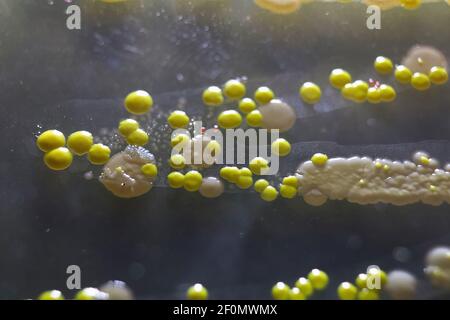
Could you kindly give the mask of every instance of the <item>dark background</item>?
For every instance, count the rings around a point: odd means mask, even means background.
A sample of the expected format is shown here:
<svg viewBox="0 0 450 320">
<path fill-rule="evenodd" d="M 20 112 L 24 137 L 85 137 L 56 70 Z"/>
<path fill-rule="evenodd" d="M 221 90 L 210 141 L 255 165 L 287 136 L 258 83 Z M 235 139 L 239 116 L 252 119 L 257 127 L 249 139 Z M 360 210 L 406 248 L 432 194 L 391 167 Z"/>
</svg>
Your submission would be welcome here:
<svg viewBox="0 0 450 320">
<path fill-rule="evenodd" d="M 450 244 L 450 216 L 448 204 L 436 207 L 417 204 L 403 207 L 384 205 L 362 206 L 341 202 L 330 202 L 319 208 L 309 207 L 300 199 L 263 203 L 255 193 L 230 191 L 217 200 L 203 199 L 197 194 L 171 190 L 161 183 L 146 196 L 131 200 L 116 199 L 95 181 L 87 181 L 82 177 L 88 166 L 80 161 L 67 173 L 54 173 L 46 169 L 35 146 L 35 133 L 51 128 L 58 128 L 66 133 L 83 128 L 99 134 L 99 128 L 114 128 L 119 118 L 125 116 L 120 102 L 129 91 L 142 88 L 152 93 L 156 102 L 155 111 L 164 114 L 176 108 L 178 97 L 186 98 L 193 113 L 201 113 L 200 91 L 205 86 L 222 83 L 232 77 L 247 75 L 252 86 L 270 84 L 280 96 L 293 104 L 299 116 L 296 128 L 287 134 L 295 149 L 283 170 L 292 173 L 300 162 L 315 152 L 325 151 L 331 156 L 369 155 L 405 160 L 417 149 L 425 149 L 444 163 L 450 160 L 450 97 L 448 85 L 420 93 L 406 87 L 398 87 L 399 96 L 395 103 L 375 106 L 349 104 L 327 85 L 328 74 L 333 67 L 344 67 L 357 77 L 375 76 L 371 65 L 376 55 L 386 55 L 398 62 L 410 47 L 417 43 L 429 44 L 441 49 L 449 59 L 450 7 L 444 3 L 425 5 L 417 11 L 395 9 L 382 13 L 382 30 L 372 32 L 366 28 L 365 6 L 361 4 L 314 3 L 289 16 L 279 16 L 256 8 L 252 1 L 193 1 L 195 8 L 182 1 L 130 1 L 126 4 L 109 5 L 92 1 L 73 1 L 82 6 L 82 29 L 74 32 L 66 29 L 65 1 L 0 0 L 0 144 L 1 148 L 0 165 L 0 299 L 33 298 L 46 289 L 62 289 L 68 298 L 74 294 L 65 289 L 67 265 L 76 264 L 82 268 L 82 286 L 97 286 L 110 279 L 122 279 L 142 298 L 182 298 L 187 286 L 200 281 L 208 287 L 212 298 L 270 298 L 270 288 L 277 281 L 292 282 L 315 267 L 327 270 L 331 278 L 331 287 L 321 298 L 335 298 L 335 289 L 339 282 L 352 280 L 369 265 L 376 264 L 387 270 L 401 268 L 414 272 L 422 280 L 423 256 L 433 245 Z M 325 99 L 315 109 L 302 105 L 297 96 L 299 83 L 311 79 L 322 85 Z M 422 281 L 421 298 L 435 297 L 435 293 Z M 402 260 L 395 254 L 398 250 L 409 253 Z M 152 127 L 155 131 L 163 124 L 155 118 Z"/>
</svg>

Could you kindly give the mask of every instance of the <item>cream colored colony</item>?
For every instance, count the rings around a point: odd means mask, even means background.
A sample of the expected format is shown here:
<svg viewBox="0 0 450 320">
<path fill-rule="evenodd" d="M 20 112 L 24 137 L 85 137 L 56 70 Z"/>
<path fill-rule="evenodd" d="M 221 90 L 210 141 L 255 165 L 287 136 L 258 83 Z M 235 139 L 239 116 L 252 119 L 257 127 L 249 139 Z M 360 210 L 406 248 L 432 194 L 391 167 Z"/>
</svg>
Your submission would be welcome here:
<svg viewBox="0 0 450 320">
<path fill-rule="evenodd" d="M 143 165 L 150 163 L 154 163 L 154 156 L 147 150 L 141 147 L 133 146 L 128 146 L 125 150 L 114 155 L 105 166 L 99 179 L 107 189 L 117 196 L 123 198 L 131 198 L 140 196 L 150 191 L 153 185 L 154 177 L 144 175 L 141 169 Z"/>
<path fill-rule="evenodd" d="M 438 168 L 438 162 L 423 152 L 417 152 L 413 157 L 414 162 L 410 161 L 403 162 L 380 159 L 373 160 L 367 157 L 335 158 L 330 159 L 322 166 L 313 165 L 312 161 L 307 161 L 300 165 L 296 175 L 299 181 L 299 194 L 303 196 L 306 203 L 316 206 L 320 206 L 328 200 L 343 200 L 364 205 L 382 202 L 395 205 L 403 205 L 421 202 L 432 205 L 440 205 L 444 202 L 450 203 L 450 173 L 448 165 L 443 169 Z"/>
</svg>

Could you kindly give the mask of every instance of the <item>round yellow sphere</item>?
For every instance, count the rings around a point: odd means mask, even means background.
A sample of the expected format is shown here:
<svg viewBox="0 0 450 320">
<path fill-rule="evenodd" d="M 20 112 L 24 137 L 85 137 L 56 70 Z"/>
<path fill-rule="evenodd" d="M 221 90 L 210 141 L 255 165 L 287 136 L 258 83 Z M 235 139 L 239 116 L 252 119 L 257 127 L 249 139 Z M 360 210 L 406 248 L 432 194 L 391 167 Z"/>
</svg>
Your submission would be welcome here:
<svg viewBox="0 0 450 320">
<path fill-rule="evenodd" d="M 59 147 L 48 152 L 44 155 L 44 162 L 47 166 L 49 168 L 53 170 L 59 171 L 67 169 L 72 163 L 73 159 L 72 153 L 70 152 L 68 148 L 63 147 Z"/>
<path fill-rule="evenodd" d="M 73 133 L 68 137 L 67 144 L 68 148 L 75 154 L 79 156 L 86 154 L 89 150 L 93 144 L 93 137 L 91 133 L 87 131 L 78 131 Z"/>
<path fill-rule="evenodd" d="M 88 159 L 92 164 L 97 165 L 102 165 L 106 163 L 109 159 L 110 157 L 111 151 L 109 147 L 100 143 L 98 144 L 94 144 L 90 149 L 88 153 Z"/>
<path fill-rule="evenodd" d="M 38 136 L 36 143 L 39 149 L 44 152 L 48 152 L 54 149 L 56 149 L 65 145 L 66 141 L 65 137 L 63 133 L 57 130 L 47 130 Z"/>
<path fill-rule="evenodd" d="M 133 114 L 140 115 L 147 113 L 151 109 L 153 105 L 153 100 L 149 93 L 143 90 L 137 90 L 127 95 L 124 102 L 125 107 L 127 111 Z"/>
</svg>

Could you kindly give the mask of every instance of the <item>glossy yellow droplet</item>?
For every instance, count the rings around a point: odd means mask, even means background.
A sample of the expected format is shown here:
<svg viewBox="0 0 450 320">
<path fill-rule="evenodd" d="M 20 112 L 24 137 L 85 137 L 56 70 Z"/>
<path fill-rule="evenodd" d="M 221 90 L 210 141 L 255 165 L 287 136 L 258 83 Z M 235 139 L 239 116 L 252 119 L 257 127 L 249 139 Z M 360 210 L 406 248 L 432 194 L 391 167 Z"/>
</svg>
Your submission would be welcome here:
<svg viewBox="0 0 450 320">
<path fill-rule="evenodd" d="M 306 298 L 305 294 L 303 294 L 299 288 L 295 287 L 291 289 L 289 295 L 289 300 L 306 300 Z"/>
<path fill-rule="evenodd" d="M 94 144 L 90 149 L 88 153 L 88 160 L 93 164 L 98 165 L 102 165 L 106 163 L 109 159 L 110 157 L 111 151 L 109 147 L 100 143 L 98 144 Z"/>
<path fill-rule="evenodd" d="M 89 150 L 93 144 L 93 137 L 91 133 L 87 131 L 78 131 L 73 133 L 68 137 L 67 144 L 68 148 L 75 154 L 80 156 L 86 154 Z"/>
<path fill-rule="evenodd" d="M 344 300 L 355 300 L 357 296 L 358 292 L 357 288 L 352 284 L 348 282 L 344 282 L 340 284 L 337 290 L 337 292 L 339 299 Z"/>
<path fill-rule="evenodd" d="M 320 153 L 315 153 L 311 158 L 312 163 L 316 166 L 323 166 L 327 163 L 328 159 L 328 157 L 326 154 Z"/>
<path fill-rule="evenodd" d="M 295 286 L 300 289 L 301 292 L 307 297 L 311 296 L 313 294 L 314 290 L 314 289 L 310 281 L 307 279 L 303 277 L 301 277 L 296 281 Z"/>
<path fill-rule="evenodd" d="M 272 295 L 273 299 L 278 300 L 288 300 L 290 295 L 290 291 L 291 291 L 290 287 L 286 284 L 282 282 L 278 282 L 272 289 Z"/>
<path fill-rule="evenodd" d="M 283 198 L 290 199 L 294 198 L 297 194 L 297 189 L 294 187 L 287 185 L 281 184 L 280 187 L 280 194 Z"/>
<path fill-rule="evenodd" d="M 222 128 L 229 129 L 238 127 L 241 125 L 242 121 L 242 117 L 237 111 L 233 110 L 226 110 L 219 114 L 218 119 L 217 117 L 218 125 Z"/>
<path fill-rule="evenodd" d="M 378 268 L 374 267 L 373 267 L 368 270 L 367 275 L 370 276 L 375 277 L 379 277 L 380 279 L 381 285 L 382 287 L 387 284 L 388 280 L 387 274 L 382 270 Z"/>
<path fill-rule="evenodd" d="M 265 86 L 261 86 L 263 87 L 259 87 L 255 92 L 254 97 L 257 102 L 262 105 L 268 104 L 275 96 L 274 92 L 269 88 Z"/>
<path fill-rule="evenodd" d="M 195 284 L 188 289 L 186 296 L 188 300 L 207 300 L 209 295 L 208 290 L 201 284 Z"/>
<path fill-rule="evenodd" d="M 328 284 L 329 280 L 328 276 L 324 271 L 317 269 L 313 269 L 308 275 L 308 279 L 311 283 L 314 289 L 319 290 L 325 289 Z"/>
<path fill-rule="evenodd" d="M 147 113 L 151 109 L 153 105 L 153 100 L 149 93 L 143 90 L 137 90 L 127 95 L 124 102 L 125 107 L 127 111 L 133 114 L 139 115 Z"/>
<path fill-rule="evenodd" d="M 265 188 L 269 186 L 269 182 L 265 179 L 260 179 L 256 181 L 254 185 L 254 188 L 256 192 L 261 193 Z"/>
<path fill-rule="evenodd" d="M 179 149 L 183 147 L 188 146 L 188 144 L 190 141 L 190 137 L 186 134 L 178 134 L 171 138 L 171 146 L 174 148 L 179 148 Z"/>
<path fill-rule="evenodd" d="M 358 296 L 357 295 L 358 300 L 379 300 L 379 294 L 377 290 L 370 290 L 366 288 L 364 288 L 359 291 Z"/>
<path fill-rule="evenodd" d="M 283 178 L 282 183 L 285 185 L 291 186 L 295 188 L 298 188 L 298 180 L 296 176 L 292 175 L 293 176 L 288 176 Z"/>
<path fill-rule="evenodd" d="M 269 164 L 267 160 L 261 157 L 256 157 L 252 159 L 249 164 L 249 167 L 253 174 L 257 175 L 261 175 L 262 171 L 269 168 Z"/>
<path fill-rule="evenodd" d="M 347 84 L 352 82 L 352 78 L 350 74 L 346 71 L 342 69 L 338 68 L 333 70 L 332 71 L 329 77 L 329 81 L 330 83 L 334 88 L 341 89 Z"/>
<path fill-rule="evenodd" d="M 224 97 L 223 96 L 222 91 L 219 87 L 215 86 L 211 86 L 204 90 L 204 91 L 202 95 L 202 98 L 205 105 L 210 106 L 218 106 L 222 105 L 224 101 Z"/>
<path fill-rule="evenodd" d="M 429 74 L 430 81 L 434 84 L 440 85 L 445 84 L 448 80 L 448 73 L 446 69 L 442 67 L 438 67 L 434 66 L 436 67 L 432 67 Z"/>
<path fill-rule="evenodd" d="M 411 70 L 405 66 L 403 65 L 397 65 L 395 71 L 395 77 L 397 81 L 403 84 L 409 84 L 411 80 L 412 74 Z"/>
<path fill-rule="evenodd" d="M 44 155 L 44 162 L 47 166 L 50 169 L 58 171 L 67 169 L 71 164 L 73 159 L 72 153 L 70 152 L 68 148 L 63 147 L 59 147 L 48 152 Z"/>
<path fill-rule="evenodd" d="M 352 100 L 359 103 L 365 102 L 367 98 L 367 95 L 369 87 L 368 83 L 362 80 L 356 80 L 352 85 L 354 89 L 353 93 Z"/>
<path fill-rule="evenodd" d="M 229 166 L 221 168 L 220 172 L 220 176 L 227 181 L 233 183 L 235 183 L 239 177 L 241 171 L 236 167 L 232 167 Z"/>
<path fill-rule="evenodd" d="M 319 102 L 321 98 L 322 93 L 320 87 L 314 83 L 310 82 L 305 82 L 301 87 L 299 91 L 301 99 L 308 104 L 315 104 Z"/>
<path fill-rule="evenodd" d="M 183 186 L 186 191 L 192 192 L 197 191 L 200 187 L 201 186 L 203 177 L 202 176 L 198 171 L 192 170 L 188 172 L 187 172 L 184 177 L 184 182 Z"/>
<path fill-rule="evenodd" d="M 175 129 L 178 128 L 184 128 L 188 126 L 190 120 L 188 116 L 185 112 L 180 110 L 176 110 L 171 113 L 168 118 L 168 122 L 171 128 Z"/>
<path fill-rule="evenodd" d="M 430 78 L 425 74 L 417 72 L 413 74 L 411 80 L 411 85 L 416 89 L 420 91 L 422 91 L 426 90 L 430 88 L 431 84 Z"/>
<path fill-rule="evenodd" d="M 245 96 L 246 92 L 246 88 L 244 84 L 241 81 L 237 80 L 230 80 L 225 83 L 224 88 L 224 92 L 225 96 L 231 100 L 238 100 Z"/>
<path fill-rule="evenodd" d="M 283 157 L 288 155 L 291 151 L 291 145 L 286 139 L 282 138 L 278 138 L 272 143 L 271 148 L 272 153 L 278 156 L 279 156 Z"/>
<path fill-rule="evenodd" d="M 62 295 L 61 291 L 57 290 L 49 290 L 51 291 L 46 291 L 40 294 L 38 298 L 38 300 L 64 300 L 64 296 Z"/>
<path fill-rule="evenodd" d="M 236 182 L 236 186 L 237 186 L 241 189 L 249 189 L 253 184 L 253 178 L 250 176 L 240 175 L 237 180 Z"/>
<path fill-rule="evenodd" d="M 395 100 L 396 96 L 396 92 L 394 88 L 388 85 L 384 84 L 382 84 L 379 88 L 381 95 L 381 101 L 386 102 L 391 102 Z"/>
<path fill-rule="evenodd" d="M 367 284 L 368 278 L 367 274 L 363 273 L 361 273 L 356 277 L 355 282 L 355 283 L 360 289 L 367 288 Z"/>
<path fill-rule="evenodd" d="M 353 100 L 353 98 L 355 95 L 356 89 L 353 85 L 352 83 L 346 83 L 341 90 L 341 94 L 345 99 L 349 100 Z"/>
<path fill-rule="evenodd" d="M 65 137 L 63 133 L 57 130 L 47 130 L 38 136 L 36 143 L 39 149 L 44 152 L 48 152 L 54 149 L 56 149 L 65 145 L 66 141 Z"/>
<path fill-rule="evenodd" d="M 276 199 L 278 196 L 278 191 L 272 186 L 267 186 L 260 194 L 262 199 L 269 202 L 276 200 Z"/>
<path fill-rule="evenodd" d="M 374 67 L 377 72 L 384 75 L 391 73 L 394 67 L 392 62 L 391 59 L 390 59 L 386 57 L 380 56 L 376 58 L 374 63 Z"/>
<path fill-rule="evenodd" d="M 101 291 L 96 288 L 89 287 L 81 290 L 77 292 L 74 298 L 74 300 L 107 300 L 108 298 L 108 294 Z"/>
<path fill-rule="evenodd" d="M 156 177 L 158 173 L 158 169 L 156 165 L 151 163 L 146 163 L 148 164 L 144 164 L 141 168 L 141 172 L 146 176 L 151 177 Z"/>
<path fill-rule="evenodd" d="M 171 156 L 169 160 L 169 165 L 173 168 L 179 170 L 184 168 L 186 164 L 186 160 L 183 155 L 179 154 L 175 154 Z"/>
<path fill-rule="evenodd" d="M 368 89 L 367 94 L 367 101 L 374 104 L 379 103 L 382 101 L 382 97 L 381 92 L 379 88 L 372 87 Z"/>
<path fill-rule="evenodd" d="M 147 144 L 149 140 L 149 136 L 148 135 L 145 131 L 141 129 L 138 129 L 133 132 L 129 134 L 126 138 L 127 143 L 130 145 L 143 146 Z"/>
<path fill-rule="evenodd" d="M 240 111 L 247 114 L 248 113 L 249 113 L 256 109 L 256 104 L 253 99 L 249 98 L 245 98 L 240 101 L 238 106 Z"/>
<path fill-rule="evenodd" d="M 176 189 L 183 187 L 185 178 L 183 174 L 179 172 L 172 172 L 168 174 L 167 179 L 170 187 Z"/>
<path fill-rule="evenodd" d="M 136 120 L 132 119 L 126 119 L 121 121 L 120 122 L 118 128 L 119 133 L 123 136 L 126 137 L 138 129 L 139 129 L 139 124 Z"/>
<path fill-rule="evenodd" d="M 246 119 L 247 124 L 252 127 L 259 127 L 262 125 L 263 117 L 263 116 L 259 110 L 254 110 L 247 114 Z"/>
</svg>

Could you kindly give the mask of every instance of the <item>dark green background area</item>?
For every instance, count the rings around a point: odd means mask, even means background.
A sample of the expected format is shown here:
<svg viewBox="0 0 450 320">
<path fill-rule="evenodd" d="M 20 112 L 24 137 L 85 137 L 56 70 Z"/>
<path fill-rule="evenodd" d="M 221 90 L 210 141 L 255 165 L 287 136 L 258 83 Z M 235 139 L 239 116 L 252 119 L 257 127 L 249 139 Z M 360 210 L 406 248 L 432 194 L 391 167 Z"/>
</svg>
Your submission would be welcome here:
<svg viewBox="0 0 450 320">
<path fill-rule="evenodd" d="M 431 207 L 424 205 L 397 207 L 386 205 L 362 206 L 341 202 L 330 202 L 319 208 L 308 206 L 300 198 L 266 203 L 252 192 L 231 192 L 216 200 L 203 199 L 198 195 L 159 186 L 141 198 L 130 200 L 115 199 L 100 183 L 85 180 L 81 174 L 51 172 L 45 168 L 34 144 L 37 127 L 62 129 L 65 133 L 82 128 L 94 131 L 103 126 L 113 128 L 124 113 L 119 103 L 129 91 L 142 88 L 152 93 L 160 110 L 174 110 L 176 103 L 172 97 L 183 95 L 196 111 L 201 105 L 198 90 L 212 84 L 220 84 L 233 77 L 245 75 L 256 85 L 268 84 L 295 107 L 299 117 L 297 126 L 285 136 L 295 144 L 295 152 L 282 169 L 290 173 L 314 152 L 325 151 L 331 156 L 369 155 L 406 160 L 416 148 L 425 149 L 444 163 L 450 160 L 450 94 L 447 85 L 421 93 L 397 85 L 399 96 L 395 103 L 383 105 L 353 105 L 344 101 L 327 84 L 328 74 L 333 67 L 344 67 L 357 77 L 375 76 L 371 65 L 376 55 L 386 55 L 398 62 L 410 47 L 416 43 L 434 45 L 450 57 L 450 6 L 444 3 L 425 5 L 417 11 L 398 9 L 382 12 L 382 30 L 371 31 L 366 28 L 366 8 L 363 4 L 312 3 L 290 16 L 278 16 L 257 8 L 252 1 L 223 1 L 193 9 L 186 5 L 176 6 L 174 1 L 131 1 L 127 4 L 109 5 L 87 1 L 73 1 L 82 7 L 82 29 L 74 32 L 66 29 L 65 1 L 0 0 L 0 228 L 0 299 L 33 298 L 43 290 L 59 288 L 69 297 L 73 295 L 65 289 L 67 265 L 75 264 L 82 268 L 82 286 L 97 286 L 110 279 L 127 281 L 140 298 L 182 298 L 186 288 L 196 281 L 208 286 L 212 298 L 270 298 L 270 288 L 277 281 L 292 282 L 315 267 L 328 271 L 332 282 L 328 291 L 316 297 L 334 298 L 338 282 L 352 280 L 369 265 L 376 264 L 387 270 L 400 268 L 412 271 L 422 279 L 423 256 L 433 245 L 450 244 L 450 206 Z M 308 79 L 319 83 L 324 91 L 324 100 L 315 109 L 302 105 L 297 95 L 299 85 Z M 392 254 L 396 247 L 407 247 L 412 255 L 406 263 L 395 260 Z M 435 293 L 423 282 L 421 298 L 435 297 Z"/>
</svg>

